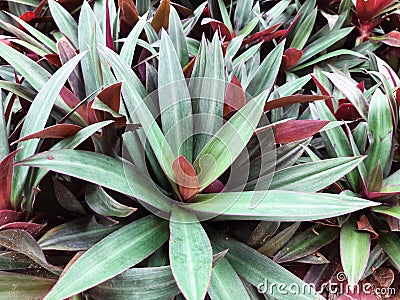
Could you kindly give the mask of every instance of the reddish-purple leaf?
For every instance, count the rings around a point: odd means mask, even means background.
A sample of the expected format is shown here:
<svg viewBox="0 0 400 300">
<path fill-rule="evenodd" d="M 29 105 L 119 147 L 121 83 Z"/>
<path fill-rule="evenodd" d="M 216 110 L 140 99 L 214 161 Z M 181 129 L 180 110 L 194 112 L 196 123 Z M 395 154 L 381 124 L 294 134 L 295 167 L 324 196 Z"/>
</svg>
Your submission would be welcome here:
<svg viewBox="0 0 400 300">
<path fill-rule="evenodd" d="M 225 187 L 224 185 L 220 180 L 216 179 L 216 180 L 206 187 L 203 191 L 203 193 L 219 193 L 223 191 Z"/>
<path fill-rule="evenodd" d="M 380 12 L 392 4 L 396 2 L 396 0 L 377 0 L 373 1 L 369 1 L 372 2 L 376 2 L 374 3 L 375 9 L 375 14 L 379 13 Z"/>
<path fill-rule="evenodd" d="M 292 22 L 287 29 L 285 34 L 279 39 L 278 43 L 281 43 L 284 39 L 288 38 L 287 37 L 293 29 L 295 25 L 296 25 L 300 18 L 303 14 L 303 12 L 300 12 L 300 13 L 296 15 Z"/>
<path fill-rule="evenodd" d="M 194 56 L 189 62 L 183 69 L 183 73 L 185 77 L 186 78 L 190 78 L 191 75 L 197 58 L 197 56 Z"/>
<path fill-rule="evenodd" d="M 122 83 L 120 82 L 112 85 L 106 88 L 96 96 L 102 101 L 102 102 L 108 106 L 113 110 L 119 113 L 120 105 L 121 91 L 121 87 Z"/>
<path fill-rule="evenodd" d="M 120 108 L 121 88 L 122 83 L 117 83 L 108 87 L 96 96 L 99 98 L 100 102 L 101 101 L 114 111 L 118 113 Z M 103 121 L 108 120 L 111 118 L 116 121 L 115 125 L 117 128 L 121 128 L 125 127 L 126 123 L 125 117 L 117 117 L 111 116 L 110 118 L 110 113 L 105 111 L 94 109 L 95 116 L 97 121 Z M 90 117 L 93 122 L 92 116 L 90 116 Z M 90 109 L 92 109 L 91 106 L 90 104 Z"/>
<path fill-rule="evenodd" d="M 32 11 L 28 11 L 24 13 L 19 17 L 19 18 L 27 23 L 28 23 L 33 20 L 36 16 L 34 12 Z M 25 29 L 22 25 L 18 24 L 18 28 L 22 30 L 26 30 Z"/>
<path fill-rule="evenodd" d="M 79 65 L 78 65 L 71 74 L 68 79 L 71 89 L 74 93 L 75 98 L 84 99 L 86 95 L 83 77 L 81 69 Z M 57 47 L 62 64 L 64 64 L 74 57 L 76 54 L 76 50 L 69 40 L 63 36 L 57 43 Z"/>
<path fill-rule="evenodd" d="M 237 78 L 235 74 L 232 79 L 228 85 L 226 90 L 224 102 L 224 116 L 225 116 L 234 111 L 236 111 L 243 107 L 246 103 L 246 96 L 241 84 L 238 78 Z"/>
<path fill-rule="evenodd" d="M 225 40 L 226 41 L 230 41 L 232 38 L 231 34 L 229 30 L 225 24 L 219 21 L 210 18 L 206 18 L 202 20 L 202 25 L 209 24 L 214 32 L 218 31 L 219 33 L 220 38 Z"/>
<path fill-rule="evenodd" d="M 190 9 L 189 9 L 182 5 L 175 3 L 171 3 L 171 5 L 173 5 L 176 10 L 180 12 L 183 16 L 185 18 L 189 18 L 194 12 Z"/>
<path fill-rule="evenodd" d="M 131 0 L 118 0 L 118 4 L 120 8 L 120 38 L 123 38 L 128 36 L 128 35 L 135 25 L 139 20 L 139 14 L 133 1 Z"/>
<path fill-rule="evenodd" d="M 376 239 L 379 237 L 379 236 L 374 229 L 370 223 L 368 219 L 365 215 L 362 215 L 358 221 L 357 222 L 357 230 L 361 231 L 365 231 L 371 234 L 370 235 L 371 240 Z"/>
<path fill-rule="evenodd" d="M 198 177 L 194 168 L 192 164 L 183 156 L 178 156 L 180 157 L 176 158 L 172 165 L 172 168 L 176 176 L 177 180 L 177 185 L 178 183 L 180 193 L 184 201 L 189 202 L 200 190 L 199 182 Z"/>
<path fill-rule="evenodd" d="M 355 120 L 361 118 L 360 114 L 354 106 L 353 104 L 349 103 L 340 103 L 342 101 L 339 101 L 340 104 L 337 110 L 334 114 L 337 120 Z"/>
<path fill-rule="evenodd" d="M 365 83 L 366 82 L 362 81 L 361 82 L 357 84 L 357 86 L 361 91 L 362 92 L 364 93 L 365 89 Z"/>
<path fill-rule="evenodd" d="M 400 32 L 394 30 L 384 35 L 376 37 L 371 37 L 370 39 L 372 40 L 381 42 L 393 47 L 400 47 Z"/>
<path fill-rule="evenodd" d="M 47 5 L 47 0 L 41 0 L 41 1 L 36 7 L 33 12 L 35 12 L 33 13 L 37 16 L 40 16 L 43 8 L 46 3 Z"/>
<path fill-rule="evenodd" d="M 399 106 L 400 106 L 400 89 L 399 87 L 396 91 L 396 101 Z"/>
<path fill-rule="evenodd" d="M 1 160 L 0 165 L 0 210 L 8 209 L 12 209 L 12 205 L 10 201 L 11 190 L 12 186 L 12 180 L 14 172 L 14 158 L 17 153 L 21 148 L 19 148 L 9 154 Z"/>
<path fill-rule="evenodd" d="M 13 210 L 4 209 L 0 210 L 0 226 L 2 226 L 8 223 L 13 222 L 19 221 L 21 218 L 23 213 L 21 212 L 14 211 L 14 210 Z"/>
<path fill-rule="evenodd" d="M 146 65 L 145 63 L 141 63 L 143 62 L 152 55 L 151 52 L 144 48 L 143 48 L 139 56 L 138 65 L 138 70 L 141 77 L 142 82 L 146 82 Z"/>
<path fill-rule="evenodd" d="M 242 46 L 261 40 L 264 37 L 270 34 L 276 30 L 282 23 L 279 23 L 275 25 L 262 31 L 256 33 L 252 35 L 247 38 L 242 42 Z"/>
<path fill-rule="evenodd" d="M 12 223 L 8 223 L 2 226 L 0 226 L 0 230 L 13 229 L 18 229 L 23 230 L 27 232 L 31 235 L 35 237 L 46 225 L 44 224 L 39 224 L 27 222 L 10 222 Z"/>
<path fill-rule="evenodd" d="M 275 143 L 280 144 L 294 142 L 308 138 L 319 132 L 321 129 L 329 123 L 329 121 L 317 120 L 291 120 L 281 123 L 275 125 Z"/>
<path fill-rule="evenodd" d="M 48 54 L 44 56 L 47 61 L 59 68 L 63 65 L 62 64 L 60 58 L 58 54 Z"/>
<path fill-rule="evenodd" d="M 161 28 L 163 28 L 167 30 L 169 26 L 170 5 L 170 0 L 162 0 L 155 14 L 151 23 L 151 25 L 157 33 L 159 32 Z"/>
<path fill-rule="evenodd" d="M 326 96 L 330 96 L 329 92 L 326 89 L 312 73 L 311 76 L 314 82 L 322 94 Z M 331 112 L 334 113 L 334 109 L 332 99 L 330 98 L 328 99 L 326 99 L 325 102 Z"/>
<path fill-rule="evenodd" d="M 289 48 L 285 50 L 283 57 L 283 61 L 285 68 L 286 69 L 287 69 L 293 66 L 300 60 L 303 55 L 303 51 L 299 50 L 295 48 Z"/>
<path fill-rule="evenodd" d="M 332 98 L 328 96 L 314 95 L 309 95 L 295 94 L 297 95 L 286 96 L 288 97 L 283 97 L 270 101 L 267 102 L 264 107 L 264 111 L 268 111 L 274 109 L 296 103 L 311 102 L 311 101 L 324 100 L 326 100 Z"/>
<path fill-rule="evenodd" d="M 376 12 L 375 9 L 375 0 L 370 0 L 364 1 L 366 0 L 357 0 L 356 5 L 356 10 L 357 16 L 359 20 L 360 25 L 368 25 L 372 23 L 373 16 L 374 16 Z"/>
<path fill-rule="evenodd" d="M 88 119 L 88 123 L 91 124 L 97 123 L 98 121 L 96 114 L 94 109 L 92 109 L 92 105 L 94 100 L 88 102 L 86 109 L 86 114 Z"/>
<path fill-rule="evenodd" d="M 60 90 L 60 95 L 63 100 L 70 108 L 74 109 L 76 108 L 75 112 L 76 111 L 84 120 L 84 121 L 88 123 L 88 117 L 84 105 L 82 105 L 80 100 L 76 97 L 74 93 L 71 92 L 68 88 L 64 87 Z"/>
<path fill-rule="evenodd" d="M 113 40 L 111 25 L 109 8 L 108 4 L 108 0 L 106 0 L 106 7 L 105 11 L 106 21 L 105 27 L 106 41 L 106 46 L 112 50 L 114 51 L 115 50 Z"/>
<path fill-rule="evenodd" d="M 73 135 L 77 133 L 78 131 L 82 129 L 81 127 L 76 125 L 70 124 L 58 124 L 46 128 L 42 130 L 32 134 L 26 136 L 21 138 L 13 143 L 13 144 L 28 140 L 35 138 L 65 138 Z"/>
</svg>

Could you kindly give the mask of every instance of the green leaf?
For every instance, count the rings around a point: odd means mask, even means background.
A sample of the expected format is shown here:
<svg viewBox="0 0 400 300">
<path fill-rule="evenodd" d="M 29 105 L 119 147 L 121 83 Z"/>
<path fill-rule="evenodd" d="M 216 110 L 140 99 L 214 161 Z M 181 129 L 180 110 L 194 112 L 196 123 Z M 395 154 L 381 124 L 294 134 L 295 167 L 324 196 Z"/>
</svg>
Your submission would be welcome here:
<svg viewBox="0 0 400 300">
<path fill-rule="evenodd" d="M 17 42 L 24 42 L 29 44 L 27 45 L 30 45 L 39 49 L 39 51 L 48 53 L 49 50 L 41 43 L 39 42 L 34 38 L 30 35 L 24 31 L 13 25 L 4 21 L 0 20 L 0 27 L 6 31 L 10 32 L 11 33 L 16 37 L 19 39 L 12 39 L 12 41 Z M 11 16 L 16 18 L 16 17 L 10 14 Z"/>
<path fill-rule="evenodd" d="M 230 264 L 227 259 L 223 258 L 212 270 L 212 273 L 209 291 L 208 292 L 212 300 L 238 300 L 236 299 L 251 300 L 242 282 L 237 274 L 233 268 Z M 234 293 L 231 291 L 235 291 Z"/>
<path fill-rule="evenodd" d="M 279 222 L 275 222 L 261 221 L 252 232 L 250 236 L 247 241 L 247 244 L 253 248 L 259 246 L 273 236 L 278 229 L 281 223 Z"/>
<path fill-rule="evenodd" d="M 279 265 L 260 253 L 228 236 L 223 236 L 213 235 L 211 239 L 213 247 L 219 251 L 229 249 L 226 258 L 239 275 L 255 286 L 266 291 L 266 293 L 280 300 L 292 300 L 294 296 L 297 299 L 305 299 L 310 300 L 325 299 L 300 279 Z M 289 289 L 295 285 L 310 293 L 302 293 L 294 295 Z M 276 287 L 282 286 L 278 294 Z"/>
<path fill-rule="evenodd" d="M 123 273 L 89 290 L 85 294 L 90 295 L 91 299 L 99 300 L 103 299 L 169 299 L 180 293 L 172 274 L 170 266 L 161 266 L 163 267 L 143 268 L 135 268 L 129 269 Z"/>
<path fill-rule="evenodd" d="M 43 57 L 48 54 L 50 54 L 50 51 L 46 49 L 47 50 L 42 50 L 42 49 L 37 47 L 33 45 L 28 42 L 16 39 L 10 39 L 10 41 L 18 45 L 22 46 L 31 51 L 35 53 L 39 56 Z"/>
<path fill-rule="evenodd" d="M 192 112 L 191 100 L 190 96 L 178 57 L 173 44 L 167 33 L 163 29 L 161 40 L 158 76 L 158 92 L 161 115 L 162 129 L 166 137 L 167 141 L 171 146 L 175 156 L 182 155 L 189 161 L 192 162 L 192 142 L 193 128 L 191 116 Z"/>
<path fill-rule="evenodd" d="M 0 160 L 1 160 L 6 156 L 9 154 L 9 150 L 8 133 L 7 126 L 4 113 L 4 106 L 2 96 L 3 94 L 0 87 Z"/>
<path fill-rule="evenodd" d="M 16 164 L 42 168 L 75 177 L 137 198 L 163 211 L 170 211 L 170 199 L 160 192 L 151 179 L 140 172 L 132 165 L 119 159 L 113 158 L 99 153 L 77 150 L 62 149 L 62 150 L 47 151 L 33 156 Z M 113 181 L 108 179 L 113 177 Z"/>
<path fill-rule="evenodd" d="M 79 44 L 78 39 L 78 26 L 76 22 L 66 9 L 63 8 L 60 4 L 53 0 L 49 0 L 49 6 L 51 14 L 56 24 L 59 29 L 73 44 L 77 49 Z"/>
<path fill-rule="evenodd" d="M 233 60 L 234 57 L 239 50 L 243 41 L 245 36 L 244 35 L 240 35 L 240 36 L 235 37 L 230 41 L 226 51 L 225 58 L 225 63 L 227 63 L 232 60 Z M 221 1 L 223 0 L 219 0 Z"/>
<path fill-rule="evenodd" d="M 5 60 L 23 76 L 35 89 L 39 91 L 46 82 L 51 75 L 50 73 L 38 64 L 28 57 L 9 46 L 3 43 L 0 43 L 0 56 Z"/>
<path fill-rule="evenodd" d="M 357 84 L 354 80 L 350 79 L 345 76 L 341 74 L 332 73 L 324 72 L 325 76 L 326 75 L 339 91 L 341 91 L 344 95 L 354 106 L 363 118 L 366 120 L 368 119 L 368 103 L 365 97 L 361 91 L 357 86 Z"/>
<path fill-rule="evenodd" d="M 114 52 L 107 48 L 103 48 L 101 55 L 106 59 L 113 69 L 114 73 L 119 81 L 123 81 L 122 90 L 125 105 L 130 113 L 135 113 L 139 120 L 151 146 L 163 170 L 170 179 L 175 177 L 172 167 L 173 162 L 176 158 L 166 140 L 160 128 L 154 120 L 153 116 L 149 109 L 143 101 L 137 84 L 142 85 L 136 75 L 128 65 L 120 59 L 120 57 Z"/>
<path fill-rule="evenodd" d="M 284 43 L 282 42 L 267 55 L 251 80 L 246 90 L 247 93 L 254 97 L 258 95 L 267 89 L 271 89 L 276 79 L 280 66 L 284 49 Z"/>
<path fill-rule="evenodd" d="M 272 8 L 268 10 L 267 14 L 268 18 L 267 21 L 269 26 L 276 24 L 276 19 L 280 17 L 287 9 L 291 2 L 291 0 L 282 0 L 278 2 L 272 7 Z"/>
<path fill-rule="evenodd" d="M 21 130 L 20 137 L 26 136 L 30 134 L 44 129 L 52 108 L 56 99 L 70 74 L 82 58 L 87 53 L 81 53 L 73 58 L 56 72 L 46 83 L 36 96 L 27 114 Z M 16 167 L 14 173 L 11 200 L 15 208 L 18 204 L 20 195 L 29 170 L 29 168 L 21 167 Z M 18 143 L 18 147 L 23 146 L 23 148 L 16 156 L 16 161 L 18 161 L 34 154 L 39 143 L 39 140 L 35 139 L 30 140 Z"/>
<path fill-rule="evenodd" d="M 365 161 L 366 168 L 370 173 L 375 166 L 380 161 L 382 165 L 382 169 L 385 169 L 387 164 L 392 163 L 389 161 L 392 145 L 392 137 L 393 129 L 390 106 L 387 98 L 378 88 L 373 95 L 371 100 L 368 119 L 368 133 L 370 145 L 367 154 L 369 155 Z"/>
<path fill-rule="evenodd" d="M 90 125 L 82 129 L 74 135 L 70 137 L 64 139 L 53 146 L 49 150 L 68 149 L 73 149 L 76 147 L 96 132 L 102 128 L 112 123 L 114 121 L 105 121 Z M 32 207 L 32 203 L 34 195 L 34 188 L 37 187 L 40 182 L 48 172 L 47 170 L 43 169 L 39 169 L 33 170 L 31 169 L 26 182 L 24 192 L 25 197 L 23 203 L 25 208 L 29 211 Z"/>
<path fill-rule="evenodd" d="M 262 93 L 254 99 L 249 102 L 230 118 L 223 126 L 208 142 L 198 156 L 193 164 L 199 177 L 200 188 L 203 189 L 215 180 L 226 171 L 233 162 L 243 150 L 253 134 L 257 126 L 263 111 L 264 104 L 268 91 Z"/>
<path fill-rule="evenodd" d="M 204 213 L 213 215 L 220 214 L 219 218 L 228 219 L 245 220 L 250 219 L 257 220 L 280 221 L 306 221 L 327 218 L 341 215 L 368 207 L 378 205 L 378 203 L 354 197 L 339 195 L 319 193 L 307 193 L 284 191 L 268 190 L 270 191 L 241 192 L 237 192 L 213 194 L 199 194 L 194 199 L 195 203 L 189 204 L 184 207 L 200 213 Z M 259 204 L 254 206 L 254 203 Z"/>
<path fill-rule="evenodd" d="M 238 1 L 236 7 L 234 17 L 234 23 L 236 31 L 238 31 L 244 27 L 249 19 L 251 15 L 251 11 L 253 3 L 253 0 L 241 0 L 243 1 Z"/>
<path fill-rule="evenodd" d="M 26 87 L 21 84 L 19 84 L 4 80 L 0 80 L 0 88 L 2 88 L 15 94 L 29 101 L 34 101 L 32 100 L 36 97 L 37 93 Z"/>
<path fill-rule="evenodd" d="M 371 251 L 369 257 L 367 265 L 364 273 L 362 277 L 362 279 L 366 278 L 374 272 L 380 267 L 382 266 L 382 264 L 386 262 L 388 257 L 381 246 L 378 243 Z"/>
<path fill-rule="evenodd" d="M 273 179 L 269 188 L 272 189 L 280 189 L 289 191 L 312 192 L 318 191 L 326 187 L 340 179 L 356 167 L 363 161 L 365 157 L 339 157 L 341 158 L 328 159 L 315 162 L 307 163 L 294 166 L 280 170 L 274 173 Z"/>
<path fill-rule="evenodd" d="M 88 249 L 105 237 L 120 228 L 121 228 L 121 225 L 105 226 L 98 223 L 94 217 L 89 218 L 87 217 L 83 217 L 63 224 L 53 228 L 45 233 L 39 240 L 38 243 L 42 250 L 49 250 L 80 251 Z"/>
<path fill-rule="evenodd" d="M 57 274 L 61 274 L 61 269 L 52 265 L 48 263 L 44 254 L 42 250 L 35 240 L 30 234 L 25 231 L 18 229 L 8 229 L 0 231 L 0 245 L 6 248 L 23 254 L 28 257 L 36 263 L 52 273 Z"/>
<path fill-rule="evenodd" d="M 218 3 L 222 18 L 223 23 L 224 23 L 231 33 L 233 32 L 233 27 L 230 19 L 230 15 L 229 15 L 225 4 L 223 0 L 218 0 Z"/>
<path fill-rule="evenodd" d="M 212 250 L 210 242 L 202 226 L 197 219 L 194 214 L 174 206 L 172 210 L 170 221 L 170 228 L 169 251 L 172 272 L 179 288 L 187 299 L 196 299 L 201 300 L 205 297 L 210 281 L 212 265 Z"/>
<path fill-rule="evenodd" d="M 371 210 L 378 213 L 380 213 L 391 216 L 395 218 L 400 219 L 400 206 L 389 207 L 385 206 L 380 206 L 372 208 L 374 209 Z"/>
<path fill-rule="evenodd" d="M 189 58 L 186 40 L 181 21 L 177 12 L 175 8 L 171 6 L 169 18 L 169 25 L 168 30 L 170 38 L 179 58 L 180 64 L 182 68 L 186 66 L 189 62 Z"/>
<path fill-rule="evenodd" d="M 267 256 L 272 256 L 282 248 L 293 236 L 299 227 L 301 223 L 297 222 L 284 229 L 267 241 L 259 248 L 258 247 L 257 251 Z"/>
<path fill-rule="evenodd" d="M 205 40 L 203 40 L 198 58 L 199 62 L 195 66 L 192 76 L 193 80 L 190 81 L 190 93 L 192 98 L 193 108 L 193 114 L 197 114 L 197 120 L 195 123 L 196 132 L 198 133 L 194 138 L 194 159 L 198 156 L 212 136 L 220 129 L 223 124 L 223 107 L 225 91 L 226 87 L 224 71 L 224 60 L 221 45 L 218 34 L 215 34 L 208 50 L 207 49 Z"/>
<path fill-rule="evenodd" d="M 316 225 L 307 229 L 296 236 L 287 243 L 274 257 L 274 261 L 281 263 L 296 260 L 307 256 L 319 250 L 319 249 L 335 240 L 339 235 L 339 228 L 331 226 Z"/>
<path fill-rule="evenodd" d="M 350 32 L 355 28 L 353 27 L 348 27 L 350 28 L 345 28 L 338 30 L 332 31 L 328 34 L 322 37 L 308 45 L 303 54 L 302 58 L 298 61 L 297 65 L 299 65 L 303 63 L 311 58 L 315 55 L 325 50 L 339 41 L 343 38 L 350 34 Z"/>
<path fill-rule="evenodd" d="M 102 77 L 99 57 L 97 49 L 100 46 L 105 45 L 102 36 L 101 29 L 98 23 L 95 15 L 87 1 L 84 1 L 82 7 L 79 18 L 78 27 L 78 36 L 79 50 L 84 51 L 89 50 L 89 54 L 81 61 L 82 74 L 85 82 L 86 95 L 88 95 L 95 91 L 102 86 Z"/>
<path fill-rule="evenodd" d="M 55 280 L 53 279 L 22 274 L 7 272 L 0 272 L 0 298 L 5 299 L 41 299 L 51 288 L 55 284 Z"/>
<path fill-rule="evenodd" d="M 367 59 L 367 57 L 366 56 L 351 50 L 345 49 L 341 49 L 339 50 L 333 51 L 323 55 L 307 63 L 299 65 L 297 62 L 296 67 L 295 67 L 290 70 L 293 72 L 311 66 L 313 66 L 322 61 L 326 60 L 330 58 L 335 58 L 340 55 L 350 55 L 365 59 Z"/>
<path fill-rule="evenodd" d="M 146 24 L 147 17 L 147 13 L 142 17 L 141 17 L 135 26 L 131 31 L 127 37 L 122 47 L 121 46 L 120 56 L 123 61 L 129 65 L 131 65 L 139 37 L 144 28 Z"/>
<path fill-rule="evenodd" d="M 239 64 L 243 62 L 243 63 L 246 62 L 256 54 L 260 48 L 263 43 L 259 43 L 251 47 L 245 51 L 236 58 L 233 60 L 232 64 L 233 68 L 235 68 L 239 66 Z"/>
<path fill-rule="evenodd" d="M 55 300 L 67 298 L 92 287 L 124 271 L 140 262 L 151 254 L 161 246 L 168 238 L 167 222 L 163 220 L 150 216 L 141 219 L 123 227 L 105 238 L 88 250 L 71 265 L 60 278 L 56 284 L 44 299 L 49 300 Z M 81 276 L 82 272 L 86 273 L 84 277 Z"/>
<path fill-rule="evenodd" d="M 59 52 L 58 51 L 56 45 L 56 43 L 44 34 L 23 20 L 11 14 L 7 13 L 7 14 L 15 20 L 20 24 L 21 24 L 23 28 L 27 31 L 39 41 L 44 44 L 44 45 L 55 53 Z"/>
<path fill-rule="evenodd" d="M 339 126 L 320 133 L 326 146 L 328 154 L 332 157 L 348 157 L 354 155 L 349 141 L 343 129 Z M 336 119 L 329 109 L 325 103 L 321 101 L 318 101 L 314 103 L 316 110 L 312 110 L 313 118 L 323 120 L 336 121 Z M 358 189 L 359 176 L 356 170 L 354 170 L 347 175 L 347 178 L 351 186 L 354 190 Z"/>
<path fill-rule="evenodd" d="M 310 14 L 306 16 L 306 17 L 302 23 L 301 30 L 298 31 L 295 35 L 290 45 L 290 48 L 303 49 L 309 37 L 314 26 L 317 14 L 317 9 L 314 9 Z"/>
<path fill-rule="evenodd" d="M 296 24 L 295 23 L 292 29 L 289 33 L 287 39 L 288 41 L 292 41 L 295 37 L 297 34 L 301 34 L 301 33 L 305 19 L 310 15 L 315 8 L 316 4 L 316 0 L 306 0 L 299 8 L 297 7 L 301 4 L 300 3 L 296 3 L 295 5 L 297 10 L 297 13 L 295 17 L 299 19 L 298 20 Z M 275 18 L 279 18 L 279 15 L 276 15 Z"/>
<path fill-rule="evenodd" d="M 91 209 L 97 213 L 101 215 L 119 217 L 127 217 L 138 209 L 131 207 L 122 204 L 118 202 L 105 192 L 103 188 L 97 185 L 90 184 L 86 184 L 85 189 L 85 198 L 86 202 Z"/>
<path fill-rule="evenodd" d="M 386 231 L 379 231 L 378 233 L 379 235 L 378 242 L 382 247 L 393 263 L 394 267 L 399 271 L 400 271 L 400 240 L 397 234 L 393 232 L 385 230 Z"/>
<path fill-rule="evenodd" d="M 340 240 L 341 258 L 341 262 L 349 285 L 354 287 L 358 283 L 365 271 L 368 261 L 370 249 L 370 234 L 367 232 L 358 230 L 357 223 L 355 219 L 351 219 L 342 226 Z"/>
<path fill-rule="evenodd" d="M 136 2 L 136 6 L 138 11 L 140 15 L 144 15 L 151 7 L 151 1 L 149 0 L 137 0 Z"/>
</svg>

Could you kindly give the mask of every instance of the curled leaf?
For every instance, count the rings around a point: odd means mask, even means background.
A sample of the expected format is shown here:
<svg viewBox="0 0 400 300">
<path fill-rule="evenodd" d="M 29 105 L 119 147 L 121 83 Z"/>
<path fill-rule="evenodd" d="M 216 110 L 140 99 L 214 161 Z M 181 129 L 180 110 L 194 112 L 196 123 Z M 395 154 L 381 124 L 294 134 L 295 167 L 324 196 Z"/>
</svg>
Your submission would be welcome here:
<svg viewBox="0 0 400 300">
<path fill-rule="evenodd" d="M 189 201 L 191 199 L 200 191 L 199 180 L 197 176 L 196 172 L 192 164 L 183 156 L 179 156 L 173 163 L 172 167 L 177 179 L 177 182 L 179 186 L 179 190 L 181 195 L 185 201 Z"/>
</svg>

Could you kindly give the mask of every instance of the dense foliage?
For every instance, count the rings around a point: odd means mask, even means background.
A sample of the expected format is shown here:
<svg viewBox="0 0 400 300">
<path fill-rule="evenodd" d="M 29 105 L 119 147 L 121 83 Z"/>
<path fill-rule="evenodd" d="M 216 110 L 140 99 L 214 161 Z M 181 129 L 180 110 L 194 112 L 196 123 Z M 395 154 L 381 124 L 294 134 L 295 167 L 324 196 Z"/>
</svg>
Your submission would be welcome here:
<svg viewBox="0 0 400 300">
<path fill-rule="evenodd" d="M 304 299 L 384 299 L 400 293 L 400 206 L 399 93 L 400 2 L 387 0 L 297 1 L 210 0 L 206 1 L 94 0 L 12 0 L 1 3 L 0 24 L 0 253 L 0 295 L 1 299 Z"/>
</svg>

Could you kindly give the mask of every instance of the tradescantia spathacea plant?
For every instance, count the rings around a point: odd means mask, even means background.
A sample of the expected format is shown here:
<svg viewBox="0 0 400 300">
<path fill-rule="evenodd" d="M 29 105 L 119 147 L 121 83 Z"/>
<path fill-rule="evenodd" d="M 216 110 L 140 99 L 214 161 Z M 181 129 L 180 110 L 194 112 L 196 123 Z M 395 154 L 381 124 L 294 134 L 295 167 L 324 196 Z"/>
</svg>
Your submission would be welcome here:
<svg viewBox="0 0 400 300">
<path fill-rule="evenodd" d="M 37 241 L 22 229 L 5 232 L 1 244 L 7 248 L 2 261 L 18 251 L 26 256 L 0 274 L 6 284 L 17 281 L 15 293 L 6 289 L 3 295 L 52 299 L 62 299 L 75 296 L 91 299 L 167 299 L 171 298 L 202 299 L 254 298 L 261 283 L 303 286 L 314 281 L 319 270 L 337 256 L 337 250 L 327 254 L 323 247 L 340 238 L 342 265 L 351 286 L 372 273 L 373 268 L 384 263 L 380 250 L 384 250 L 397 267 L 396 232 L 387 232 L 384 215 L 391 215 L 389 225 L 393 226 L 397 208 L 391 197 L 396 194 L 396 175 L 389 170 L 395 153 L 395 132 L 398 108 L 394 92 L 398 81 L 389 66 L 368 52 L 380 46 L 367 41 L 344 50 L 337 46 L 352 33 L 350 1 L 340 5 L 335 23 L 310 0 L 301 4 L 281 1 L 266 8 L 264 2 L 242 1 L 232 4 L 222 1 L 210 1 L 191 7 L 185 2 L 176 6 L 164 0 L 154 9 L 149 1 L 118 1 L 119 11 L 113 1 L 95 1 L 94 5 L 51 1 L 39 5 L 32 19 L 5 14 L 1 25 L 8 33 L 0 47 L 0 56 L 11 66 L 3 65 L 0 85 L 11 99 L 16 94 L 22 104 L 29 103 L 18 141 L 11 146 L 19 149 L 13 162 L 14 174 L 9 198 L 15 211 L 34 211 L 48 176 L 52 176 L 55 198 L 70 214 L 65 221 L 46 228 L 46 232 Z M 313 264 L 303 281 L 284 268 L 292 262 L 301 266 Z M 349 75 L 361 71 L 369 78 L 365 94 Z M 15 270 L 48 269 L 42 277 L 17 274 Z M 293 299 L 293 294 L 266 289 L 266 294 L 278 299 Z M 301 299 L 324 299 L 311 286 L 308 293 L 295 296 Z M 34 22 L 50 13 L 53 22 L 37 30 Z M 369 255 L 372 233 L 379 235 L 378 244 Z M 323 13 L 329 24 L 318 25 L 316 16 Z M 50 138 L 64 138 L 58 144 L 48 145 Z M 13 248 L 12 242 L 17 240 L 25 247 Z M 79 150 L 71 150 L 90 137 Z M 10 79 L 10 70 L 16 74 L 17 81 Z M 32 279 L 31 289 L 23 286 Z M 36 264 L 26 268 L 27 261 Z"/>
</svg>

